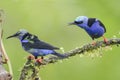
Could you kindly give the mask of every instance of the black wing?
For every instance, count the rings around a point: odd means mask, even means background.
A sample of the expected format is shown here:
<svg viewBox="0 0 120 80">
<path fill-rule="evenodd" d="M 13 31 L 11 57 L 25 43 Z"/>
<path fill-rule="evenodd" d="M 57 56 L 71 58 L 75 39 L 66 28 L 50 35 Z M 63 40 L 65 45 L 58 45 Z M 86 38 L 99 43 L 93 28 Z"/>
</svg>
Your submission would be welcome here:
<svg viewBox="0 0 120 80">
<path fill-rule="evenodd" d="M 88 18 L 88 23 L 86 24 L 90 27 L 95 23 L 96 19 L 97 18 Z"/>
<path fill-rule="evenodd" d="M 27 48 L 31 48 L 40 49 L 50 49 L 48 50 L 60 49 L 58 48 L 53 46 L 38 39 L 38 37 L 34 35 L 35 36 L 31 39 L 29 38 L 30 41 L 28 42 L 23 42 L 22 45 Z"/>
<path fill-rule="evenodd" d="M 106 29 L 103 23 L 99 20 L 98 21 L 101 27 L 103 27 L 106 33 Z"/>
<path fill-rule="evenodd" d="M 89 18 L 88 21 L 87 25 L 90 27 L 92 26 L 93 23 L 94 25 L 95 20 L 96 22 L 96 18 Z M 104 29 L 106 33 L 106 29 L 104 24 L 99 20 L 97 20 L 99 22 L 100 26 L 104 28 Z"/>
</svg>

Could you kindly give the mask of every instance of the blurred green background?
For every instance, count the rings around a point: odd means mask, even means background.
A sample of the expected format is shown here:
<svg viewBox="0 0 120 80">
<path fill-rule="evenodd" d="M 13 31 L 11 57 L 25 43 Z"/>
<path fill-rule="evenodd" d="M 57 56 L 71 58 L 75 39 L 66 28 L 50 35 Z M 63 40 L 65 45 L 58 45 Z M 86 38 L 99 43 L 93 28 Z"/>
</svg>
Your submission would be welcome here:
<svg viewBox="0 0 120 80">
<path fill-rule="evenodd" d="M 19 75 L 20 71 L 26 60 L 26 58 L 29 54 L 23 50 L 18 39 L 12 39 L 6 40 L 5 38 L 12 34 L 13 34 L 22 28 L 26 29 L 33 34 L 35 34 L 39 36 L 39 38 L 45 41 L 58 47 L 63 47 L 65 51 L 66 52 L 77 47 L 79 47 L 85 44 L 92 42 L 91 38 L 89 37 L 85 31 L 75 26 L 68 26 L 68 23 L 73 21 L 77 16 L 85 15 L 89 17 L 96 17 L 102 21 L 105 25 L 107 29 L 107 33 L 104 35 L 108 38 L 112 38 L 114 36 L 120 37 L 119 31 L 120 31 L 119 25 L 120 21 L 120 0 L 0 0 L 0 9 L 4 9 L 6 18 L 5 17 L 5 22 L 3 26 L 4 28 L 4 35 L 3 39 L 5 48 L 8 54 L 12 64 L 14 75 L 14 80 L 18 80 Z M 41 69 L 40 74 L 42 80 L 120 80 L 120 52 L 119 47 L 114 46 L 111 50 L 105 51 L 107 50 L 103 50 L 99 51 L 104 54 L 102 58 L 98 57 L 93 58 L 89 57 L 81 57 L 78 55 L 67 60 L 62 61 L 55 64 L 51 64 L 46 66 Z M 102 40 L 102 38 L 101 38 L 97 40 Z M 57 52 L 61 52 L 63 51 L 59 51 Z"/>
</svg>

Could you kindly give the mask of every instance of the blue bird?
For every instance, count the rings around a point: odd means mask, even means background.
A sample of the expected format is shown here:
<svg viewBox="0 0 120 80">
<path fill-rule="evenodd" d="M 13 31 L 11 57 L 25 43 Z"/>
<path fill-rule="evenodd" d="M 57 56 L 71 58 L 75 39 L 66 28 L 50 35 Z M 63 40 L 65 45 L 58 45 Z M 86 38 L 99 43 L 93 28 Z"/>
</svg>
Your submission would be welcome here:
<svg viewBox="0 0 120 80">
<path fill-rule="evenodd" d="M 68 24 L 71 25 L 76 25 L 81 28 L 85 30 L 89 35 L 92 39 L 93 40 L 97 38 L 102 37 L 104 38 L 104 42 L 107 43 L 107 39 L 103 36 L 106 31 L 106 29 L 103 23 L 99 20 L 95 18 L 89 18 L 86 16 L 78 16 L 75 20 L 74 22 Z"/>
<path fill-rule="evenodd" d="M 67 57 L 63 54 L 58 53 L 54 50 L 58 50 L 59 48 L 53 46 L 40 40 L 39 40 L 37 36 L 29 33 L 29 32 L 24 29 L 20 29 L 18 32 L 8 37 L 7 36 L 7 40 L 9 38 L 15 37 L 19 39 L 21 43 L 24 50 L 32 54 L 35 58 L 36 60 L 38 56 L 42 56 L 41 57 L 42 60 L 43 56 L 45 56 L 49 54 L 52 54 L 61 58 Z"/>
</svg>

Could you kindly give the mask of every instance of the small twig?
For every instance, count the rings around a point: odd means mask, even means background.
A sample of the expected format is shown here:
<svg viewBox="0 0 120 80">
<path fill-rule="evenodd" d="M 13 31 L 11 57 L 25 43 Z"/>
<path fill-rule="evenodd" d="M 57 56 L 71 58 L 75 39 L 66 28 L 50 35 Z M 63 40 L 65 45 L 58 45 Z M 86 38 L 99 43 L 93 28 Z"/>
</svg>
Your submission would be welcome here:
<svg viewBox="0 0 120 80">
<path fill-rule="evenodd" d="M 3 66 L 4 61 L 3 60 L 3 56 L 4 52 L 3 45 L 1 37 L 2 37 L 2 29 L 0 27 L 0 80 L 11 80 L 12 79 L 12 75 L 11 77 L 10 73 L 7 72 Z"/>
<path fill-rule="evenodd" d="M 114 39 L 109 39 L 107 43 L 103 42 L 105 41 L 100 41 L 96 42 L 96 45 L 88 44 L 85 45 L 81 47 L 70 51 L 63 54 L 67 56 L 66 58 L 62 58 L 57 57 L 53 56 L 43 60 L 44 61 L 40 64 L 37 64 L 35 65 L 35 62 L 31 61 L 30 63 L 30 60 L 27 60 L 27 61 L 23 68 L 21 72 L 21 75 L 19 80 L 25 80 L 26 78 L 26 76 L 30 76 L 32 75 L 30 74 L 24 75 L 24 74 L 29 72 L 30 69 L 30 67 L 32 71 L 34 68 L 34 73 L 33 71 L 32 76 L 33 74 L 35 78 L 36 75 L 39 79 L 38 75 L 40 70 L 38 70 L 42 67 L 41 66 L 53 63 L 58 62 L 60 60 L 66 59 L 67 58 L 68 59 L 70 57 L 74 56 L 78 54 L 84 54 L 85 52 L 94 51 L 92 50 L 97 50 L 99 48 L 108 46 L 117 45 L 117 47 L 120 43 L 120 38 L 112 38 Z M 31 67 L 31 65 L 34 65 L 32 68 Z M 25 67 L 26 65 L 27 67 L 28 68 Z M 32 79 L 34 80 L 36 79 Z M 39 80 L 38 78 L 37 80 Z"/>
<path fill-rule="evenodd" d="M 0 80 L 11 80 L 12 78 L 11 74 L 12 75 L 13 74 L 11 65 L 10 60 L 8 62 L 8 58 L 9 59 L 5 50 L 4 47 L 2 40 L 3 31 L 2 26 L 2 25 L 4 21 L 4 12 L 1 8 L 0 11 L 0 55 L 1 57 L 0 56 L 1 60 L 0 65 L 1 67 L 0 71 L 1 69 L 0 74 Z M 7 63 L 8 65 L 9 71 L 10 73 L 7 72 L 4 68 L 5 67 L 2 67 L 3 62 L 4 63 Z M 4 57 L 4 61 L 3 59 Z M 4 72 L 4 76 L 3 74 Z M 4 71 L 3 72 L 3 70 L 4 70 Z M 6 75 L 6 76 L 5 77 L 5 75 Z"/>
</svg>

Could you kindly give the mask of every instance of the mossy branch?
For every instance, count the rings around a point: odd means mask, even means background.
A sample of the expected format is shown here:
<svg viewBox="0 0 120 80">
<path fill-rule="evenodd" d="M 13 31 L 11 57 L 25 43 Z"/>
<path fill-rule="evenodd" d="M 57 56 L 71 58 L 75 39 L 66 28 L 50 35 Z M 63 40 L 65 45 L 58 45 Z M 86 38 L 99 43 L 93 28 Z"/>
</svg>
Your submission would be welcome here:
<svg viewBox="0 0 120 80">
<path fill-rule="evenodd" d="M 114 45 L 119 46 L 120 42 L 120 38 L 112 38 L 114 39 L 109 39 L 107 43 L 106 43 L 103 41 L 97 41 L 96 44 L 97 45 L 87 44 L 79 48 L 77 48 L 63 54 L 67 56 L 66 58 L 61 58 L 54 56 L 50 57 L 46 59 L 43 59 L 42 63 L 41 64 L 31 60 L 27 60 L 27 61 L 23 68 L 21 72 L 21 75 L 19 80 L 25 80 L 29 78 L 33 79 L 34 80 L 40 80 L 40 77 L 38 76 L 41 66 L 46 65 L 48 64 L 57 62 L 64 59 L 68 59 L 70 57 L 74 56 L 78 54 L 84 54 L 86 52 L 93 51 L 98 49 L 102 47 L 105 47 Z M 29 72 L 31 69 L 31 75 Z"/>
</svg>

